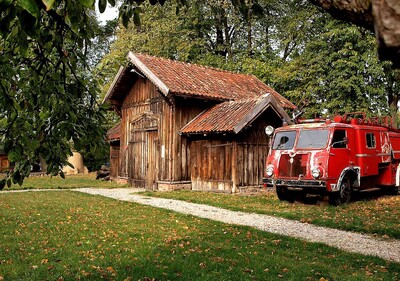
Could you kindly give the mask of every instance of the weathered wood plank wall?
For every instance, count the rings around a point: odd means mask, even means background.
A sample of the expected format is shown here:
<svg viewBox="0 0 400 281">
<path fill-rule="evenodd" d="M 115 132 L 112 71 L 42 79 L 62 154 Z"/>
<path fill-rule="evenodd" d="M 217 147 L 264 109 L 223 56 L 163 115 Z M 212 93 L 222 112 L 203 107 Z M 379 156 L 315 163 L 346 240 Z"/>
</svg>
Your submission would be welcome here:
<svg viewBox="0 0 400 281">
<path fill-rule="evenodd" d="M 152 83 L 145 79 L 139 78 L 134 84 L 129 94 L 125 99 L 122 107 L 121 130 L 121 142 L 119 176 L 128 179 L 131 184 L 136 186 L 153 188 L 154 183 L 159 179 L 160 175 L 158 159 L 159 138 L 158 133 L 162 124 L 165 117 L 161 114 L 168 106 L 163 98 Z M 155 150 L 154 146 L 158 147 Z"/>
<path fill-rule="evenodd" d="M 190 142 L 190 152 L 191 173 L 192 189 L 195 190 L 209 190 L 221 192 L 231 192 L 232 186 L 232 142 L 227 142 L 224 140 L 213 140 L 205 139 L 203 140 L 195 140 Z"/>
<path fill-rule="evenodd" d="M 268 146 L 268 140 L 264 132 L 265 125 L 271 124 L 276 127 L 280 125 L 281 121 L 272 109 L 267 109 L 253 124 L 237 135 L 224 136 L 219 134 L 196 137 L 182 137 L 179 133 L 180 129 L 199 114 L 212 105 L 209 101 L 183 97 L 165 98 L 148 79 L 138 78 L 124 101 L 121 109 L 122 115 L 118 173 L 118 177 L 128 179 L 133 185 L 153 189 L 157 188 L 157 181 L 174 183 L 192 181 L 192 188 L 196 190 L 211 190 L 223 192 L 232 192 L 232 186 L 261 186 Z"/>
<path fill-rule="evenodd" d="M 121 148 L 120 153 L 119 176 L 128 179 L 132 185 L 152 189 L 156 188 L 157 181 L 171 182 L 190 181 L 190 153 L 187 139 L 183 138 L 179 135 L 180 129 L 211 104 L 201 100 L 195 101 L 183 98 L 166 99 L 162 95 L 150 81 L 140 78 L 135 83 L 123 103 L 121 125 Z"/>
<path fill-rule="evenodd" d="M 119 141 L 117 146 L 112 144 L 110 146 L 110 176 L 112 179 L 116 179 L 118 176 L 119 164 L 120 160 L 119 159 L 120 150 Z"/>
<path fill-rule="evenodd" d="M 172 181 L 187 181 L 191 179 L 190 172 L 191 174 L 190 164 L 190 146 L 187 138 L 183 137 L 179 133 L 180 129 L 192 120 L 207 108 L 208 108 L 213 104 L 208 101 L 205 101 L 201 99 L 188 99 L 180 97 L 174 97 L 174 117 L 173 121 L 174 125 L 170 128 L 172 133 L 172 155 L 173 157 L 172 162 L 173 168 L 171 171 L 171 177 Z"/>
<path fill-rule="evenodd" d="M 264 174 L 265 161 L 268 153 L 268 144 L 269 140 L 263 131 L 268 124 L 277 127 L 281 125 L 281 121 L 276 113 L 271 109 L 267 109 L 253 124 L 238 135 L 231 135 L 227 136 L 221 135 L 189 137 L 190 144 L 191 177 L 193 190 L 205 190 L 223 192 L 236 192 L 233 187 L 253 187 L 262 186 L 262 181 Z"/>
</svg>

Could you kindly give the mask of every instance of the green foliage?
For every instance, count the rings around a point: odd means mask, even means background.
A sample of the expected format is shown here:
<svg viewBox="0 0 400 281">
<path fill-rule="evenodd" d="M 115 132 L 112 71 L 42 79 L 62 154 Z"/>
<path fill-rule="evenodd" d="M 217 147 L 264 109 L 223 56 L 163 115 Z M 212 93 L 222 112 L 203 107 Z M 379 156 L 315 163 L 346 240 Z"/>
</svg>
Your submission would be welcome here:
<svg viewBox="0 0 400 281">
<path fill-rule="evenodd" d="M 99 125 L 104 119 L 104 110 L 96 103 L 97 84 L 91 79 L 85 58 L 87 47 L 90 43 L 90 37 L 94 35 L 89 19 L 92 14 L 87 8 L 93 1 L 68 2 L 60 1 L 25 1 L 1 2 L 0 33 L 0 102 L 2 109 L 0 116 L 1 122 L 0 134 L 6 152 L 15 167 L 1 184 L 21 183 L 30 174 L 31 166 L 41 157 L 48 163 L 47 172 L 53 175 L 59 174 L 71 152 L 71 141 L 79 151 L 89 144 L 86 140 L 91 139 L 90 148 L 95 149 L 100 145 L 104 135 L 104 129 Z"/>
<path fill-rule="evenodd" d="M 375 53 L 375 44 L 373 36 L 363 29 L 334 21 L 330 21 L 321 32 L 320 36 L 307 44 L 303 53 L 297 56 L 277 70 L 274 84 L 278 91 L 285 92 L 291 101 L 305 107 L 306 114 L 310 116 L 325 114 L 330 115 L 356 111 L 363 111 L 373 115 L 388 114 L 388 100 L 385 92 L 394 85 L 386 83 L 389 72 L 385 72 L 383 63 L 379 62 Z"/>
</svg>

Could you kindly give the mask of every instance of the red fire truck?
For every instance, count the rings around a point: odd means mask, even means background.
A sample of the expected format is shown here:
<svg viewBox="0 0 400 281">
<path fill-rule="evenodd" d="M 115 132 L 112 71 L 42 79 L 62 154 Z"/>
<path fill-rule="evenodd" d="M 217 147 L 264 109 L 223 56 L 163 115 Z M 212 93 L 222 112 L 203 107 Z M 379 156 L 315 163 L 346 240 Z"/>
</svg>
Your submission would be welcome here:
<svg viewBox="0 0 400 281">
<path fill-rule="evenodd" d="M 368 118 L 362 113 L 352 113 L 341 116 L 337 116 L 332 120 L 328 119 L 324 120 L 320 119 L 304 120 L 294 125 L 287 125 L 275 130 L 269 125 L 266 130 L 267 135 L 273 136 L 271 139 L 270 148 L 266 163 L 264 183 L 267 186 L 274 186 L 280 200 L 293 201 L 295 192 L 299 191 L 303 194 L 317 194 L 323 196 L 328 195 L 330 205 L 337 205 L 349 202 L 354 191 L 358 191 L 379 188 L 389 189 L 399 195 L 400 173 L 400 131 L 394 129 L 390 118 Z"/>
</svg>

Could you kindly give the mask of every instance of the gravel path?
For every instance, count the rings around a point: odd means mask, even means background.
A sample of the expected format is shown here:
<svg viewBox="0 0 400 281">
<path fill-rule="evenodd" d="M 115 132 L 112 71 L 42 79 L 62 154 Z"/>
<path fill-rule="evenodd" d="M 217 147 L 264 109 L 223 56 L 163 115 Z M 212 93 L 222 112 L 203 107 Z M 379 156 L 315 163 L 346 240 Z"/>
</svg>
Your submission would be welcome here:
<svg viewBox="0 0 400 281">
<path fill-rule="evenodd" d="M 377 256 L 384 259 L 400 263 L 400 240 L 387 240 L 377 239 L 371 236 L 329 228 L 321 227 L 281 218 L 265 215 L 232 211 L 211 206 L 191 203 L 170 199 L 156 198 L 143 196 L 133 193 L 144 190 L 127 188 L 113 189 L 99 189 L 83 188 L 74 190 L 81 192 L 108 197 L 123 201 L 135 202 L 141 204 L 175 211 L 181 213 L 231 224 L 250 226 L 267 232 L 289 236 L 301 239 L 305 241 L 323 243 L 346 251 L 368 255 Z"/>
</svg>

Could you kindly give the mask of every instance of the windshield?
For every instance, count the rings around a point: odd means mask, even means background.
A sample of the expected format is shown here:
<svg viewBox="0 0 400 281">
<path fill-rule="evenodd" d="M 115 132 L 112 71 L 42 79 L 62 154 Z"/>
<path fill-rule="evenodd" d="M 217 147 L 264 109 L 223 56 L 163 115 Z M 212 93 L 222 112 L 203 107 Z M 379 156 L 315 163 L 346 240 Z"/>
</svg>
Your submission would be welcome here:
<svg viewBox="0 0 400 281">
<path fill-rule="evenodd" d="M 326 147 L 329 131 L 327 130 L 302 130 L 304 131 L 300 131 L 299 138 L 297 145 L 297 148 L 302 149 L 307 149 L 309 148 L 314 149 L 318 149 Z"/>
<path fill-rule="evenodd" d="M 287 131 L 285 132 L 280 132 L 276 133 L 273 144 L 272 148 L 274 149 L 283 150 L 291 149 L 293 148 L 296 135 L 296 131 Z"/>
</svg>

